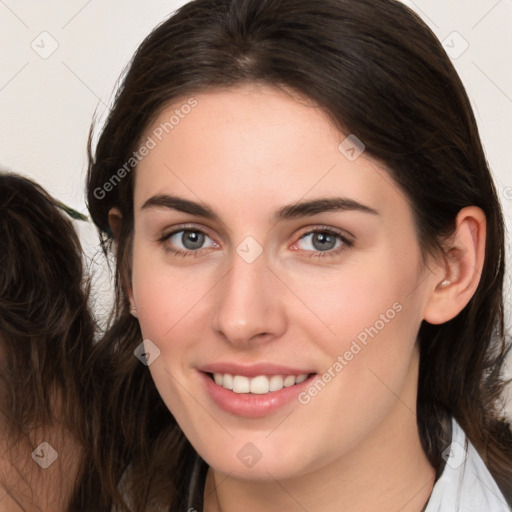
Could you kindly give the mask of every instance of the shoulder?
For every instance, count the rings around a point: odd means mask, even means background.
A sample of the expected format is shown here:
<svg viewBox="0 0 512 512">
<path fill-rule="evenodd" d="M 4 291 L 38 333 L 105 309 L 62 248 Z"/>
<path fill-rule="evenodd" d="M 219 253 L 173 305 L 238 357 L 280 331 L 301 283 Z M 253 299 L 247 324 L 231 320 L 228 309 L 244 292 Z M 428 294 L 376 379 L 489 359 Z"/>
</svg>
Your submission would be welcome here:
<svg viewBox="0 0 512 512">
<path fill-rule="evenodd" d="M 443 453 L 443 458 L 446 462 L 444 469 L 435 485 L 425 512 L 444 512 L 448 511 L 471 512 L 491 511 L 496 512 L 510 512 L 511 510 L 504 496 L 478 453 L 456 420 L 452 418 L 452 441 Z"/>
</svg>

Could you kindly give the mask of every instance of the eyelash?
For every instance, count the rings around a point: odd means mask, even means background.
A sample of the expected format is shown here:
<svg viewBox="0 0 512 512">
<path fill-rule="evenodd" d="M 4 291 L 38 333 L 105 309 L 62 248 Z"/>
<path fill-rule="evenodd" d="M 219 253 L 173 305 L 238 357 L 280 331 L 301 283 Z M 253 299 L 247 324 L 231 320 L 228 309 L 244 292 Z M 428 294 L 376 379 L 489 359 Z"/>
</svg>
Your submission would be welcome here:
<svg viewBox="0 0 512 512">
<path fill-rule="evenodd" d="M 311 258 L 320 257 L 334 257 L 338 256 L 345 251 L 354 245 L 353 242 L 339 232 L 332 228 L 328 227 L 319 226 L 304 233 L 300 236 L 298 240 L 301 240 L 305 237 L 312 234 L 325 234 L 331 236 L 337 237 L 342 243 L 342 245 L 336 249 L 325 251 L 304 251 L 307 253 L 307 257 Z"/>
<path fill-rule="evenodd" d="M 172 236 L 178 233 L 183 232 L 191 232 L 203 234 L 211 238 L 206 232 L 202 230 L 197 228 L 184 226 L 179 229 L 174 230 L 164 235 L 157 240 L 163 246 L 165 251 L 170 254 L 177 256 L 184 257 L 190 257 L 188 256 L 197 257 L 202 254 L 203 250 L 199 249 L 194 251 L 191 250 L 185 251 L 178 249 L 172 247 L 167 243 Z"/>
<path fill-rule="evenodd" d="M 320 226 L 303 233 L 298 239 L 298 241 L 309 235 L 321 233 L 337 237 L 342 243 L 342 245 L 336 249 L 325 251 L 303 251 L 309 253 L 306 257 L 310 258 L 319 257 L 336 257 L 354 245 L 353 241 L 350 240 L 339 232 L 329 227 Z M 171 247 L 167 243 L 170 238 L 174 235 L 181 232 L 191 232 L 203 234 L 208 237 L 209 235 L 201 229 L 190 227 L 182 227 L 164 235 L 158 239 L 159 243 L 164 246 L 165 251 L 170 254 L 182 257 L 189 257 L 187 256 L 197 257 L 201 255 L 202 249 L 185 251 Z"/>
</svg>

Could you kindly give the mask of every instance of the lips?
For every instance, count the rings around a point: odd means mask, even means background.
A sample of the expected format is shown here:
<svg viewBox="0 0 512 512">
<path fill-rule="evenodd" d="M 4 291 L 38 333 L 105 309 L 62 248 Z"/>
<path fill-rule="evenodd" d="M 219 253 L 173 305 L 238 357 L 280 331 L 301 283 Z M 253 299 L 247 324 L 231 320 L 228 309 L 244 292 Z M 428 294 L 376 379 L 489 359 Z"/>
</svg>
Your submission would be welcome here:
<svg viewBox="0 0 512 512">
<path fill-rule="evenodd" d="M 272 364 L 239 365 L 228 363 L 220 363 L 203 366 L 199 370 L 208 395 L 217 406 L 232 414 L 251 418 L 262 417 L 277 410 L 296 399 L 301 390 L 308 386 L 316 374 L 313 370 L 304 368 L 294 368 Z"/>
<path fill-rule="evenodd" d="M 314 373 L 315 369 L 307 368 L 291 367 L 283 365 L 279 365 L 272 363 L 261 363 L 248 365 L 244 365 L 225 362 L 220 362 L 218 363 L 208 364 L 198 368 L 201 372 L 215 374 L 215 373 L 222 374 L 238 375 L 250 378 L 264 375 L 268 376 L 279 375 L 287 376 L 291 375 L 298 376 L 302 374 L 307 374 Z"/>
</svg>

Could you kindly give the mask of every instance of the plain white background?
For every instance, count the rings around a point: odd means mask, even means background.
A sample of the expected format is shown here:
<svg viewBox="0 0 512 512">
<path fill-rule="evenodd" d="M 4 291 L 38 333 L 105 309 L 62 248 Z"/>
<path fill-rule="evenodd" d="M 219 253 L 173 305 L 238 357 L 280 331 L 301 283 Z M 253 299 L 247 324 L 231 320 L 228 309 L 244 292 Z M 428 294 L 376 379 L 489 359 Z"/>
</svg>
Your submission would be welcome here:
<svg viewBox="0 0 512 512">
<path fill-rule="evenodd" d="M 0 0 L 0 167 L 21 173 L 38 181 L 53 195 L 82 212 L 86 212 L 84 193 L 87 135 L 94 112 L 104 113 L 111 100 L 116 81 L 138 45 L 153 27 L 170 15 L 184 1 L 156 0 L 145 1 L 127 0 L 48 0 L 44 2 L 25 0 Z M 512 0 L 403 0 L 419 14 L 443 43 L 464 83 L 472 102 L 486 152 L 504 208 L 509 232 L 512 225 L 512 176 L 509 151 L 512 132 L 512 68 L 509 57 L 512 46 Z M 110 297 L 110 281 L 98 250 L 96 234 L 91 224 L 77 223 L 94 271 L 95 295 L 99 315 L 108 308 Z M 510 271 L 506 289 L 507 311 L 510 311 Z M 512 399 L 508 408 L 512 415 Z"/>
</svg>

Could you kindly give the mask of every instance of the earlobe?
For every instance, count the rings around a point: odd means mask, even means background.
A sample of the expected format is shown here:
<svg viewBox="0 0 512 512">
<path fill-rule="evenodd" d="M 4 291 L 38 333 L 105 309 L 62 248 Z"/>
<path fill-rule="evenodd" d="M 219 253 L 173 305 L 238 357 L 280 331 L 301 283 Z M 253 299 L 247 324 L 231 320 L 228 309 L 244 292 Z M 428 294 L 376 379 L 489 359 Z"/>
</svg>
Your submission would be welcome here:
<svg viewBox="0 0 512 512">
<path fill-rule="evenodd" d="M 132 316 L 136 318 L 138 318 L 138 313 L 136 304 L 135 300 L 132 285 L 131 287 L 131 283 L 129 287 L 126 291 L 126 293 L 129 303 L 129 311 Z"/>
<path fill-rule="evenodd" d="M 442 324 L 454 318 L 466 306 L 473 296 L 479 284 L 485 257 L 485 247 L 486 233 L 485 214 L 480 208 L 472 206 L 462 209 L 457 216 L 455 233 L 447 241 L 442 271 L 435 274 L 436 281 L 425 311 L 424 318 L 427 322 L 434 324 Z"/>
</svg>

